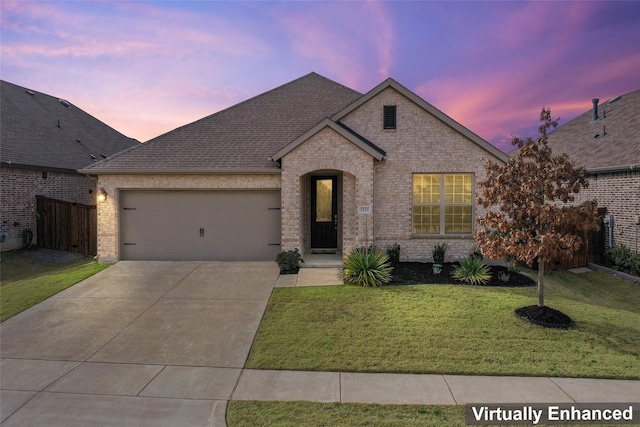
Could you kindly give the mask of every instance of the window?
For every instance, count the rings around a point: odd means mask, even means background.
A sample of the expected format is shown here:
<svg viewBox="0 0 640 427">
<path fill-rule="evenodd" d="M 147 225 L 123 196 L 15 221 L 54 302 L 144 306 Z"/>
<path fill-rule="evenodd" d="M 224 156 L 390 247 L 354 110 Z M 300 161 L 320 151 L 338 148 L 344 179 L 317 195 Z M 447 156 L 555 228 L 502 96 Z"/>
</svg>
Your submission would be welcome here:
<svg viewBox="0 0 640 427">
<path fill-rule="evenodd" d="M 473 225 L 473 174 L 413 174 L 413 234 L 471 234 Z"/>
<path fill-rule="evenodd" d="M 383 115 L 383 129 L 396 129 L 396 105 L 392 106 L 384 106 Z"/>
</svg>

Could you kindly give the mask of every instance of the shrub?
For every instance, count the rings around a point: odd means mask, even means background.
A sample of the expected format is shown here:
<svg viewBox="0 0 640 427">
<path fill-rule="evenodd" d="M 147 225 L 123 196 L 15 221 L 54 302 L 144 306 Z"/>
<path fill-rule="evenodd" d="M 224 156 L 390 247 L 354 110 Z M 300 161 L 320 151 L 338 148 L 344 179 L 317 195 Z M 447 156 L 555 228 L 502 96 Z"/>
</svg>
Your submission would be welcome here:
<svg viewBox="0 0 640 427">
<path fill-rule="evenodd" d="M 300 267 L 300 262 L 304 262 L 297 248 L 294 249 L 287 251 L 280 252 L 277 256 L 276 261 L 280 269 L 280 274 L 296 274 Z"/>
<path fill-rule="evenodd" d="M 629 259 L 629 268 L 631 272 L 631 274 L 638 276 L 640 276 L 640 253 L 633 253 Z"/>
<path fill-rule="evenodd" d="M 483 285 L 487 283 L 491 277 L 489 268 L 483 261 L 473 257 L 470 257 L 463 260 L 460 266 L 452 273 L 452 277 L 472 285 Z"/>
<path fill-rule="evenodd" d="M 434 263 L 439 264 L 443 264 L 444 262 L 446 252 L 448 245 L 445 241 L 444 243 L 438 244 L 435 245 L 432 254 Z"/>
<path fill-rule="evenodd" d="M 640 276 L 640 254 L 633 251 L 623 244 L 619 244 L 606 249 L 604 253 L 604 258 L 606 263 L 611 266 L 612 265 L 622 270 L 630 272 L 631 274 Z"/>
<path fill-rule="evenodd" d="M 614 265 L 625 268 L 631 268 L 631 260 L 633 253 L 630 249 L 623 244 L 618 244 L 605 250 L 605 260 Z"/>
<path fill-rule="evenodd" d="M 387 255 L 392 266 L 397 266 L 400 262 L 400 247 L 398 243 L 394 243 L 393 245 L 389 246 L 386 250 Z"/>
<path fill-rule="evenodd" d="M 388 283 L 391 279 L 391 272 L 393 268 L 390 265 L 388 255 L 376 249 L 369 250 L 362 248 L 356 248 L 348 255 L 343 264 L 344 270 L 344 282 L 348 284 L 354 284 L 367 287 L 376 287 L 379 285 Z"/>
</svg>

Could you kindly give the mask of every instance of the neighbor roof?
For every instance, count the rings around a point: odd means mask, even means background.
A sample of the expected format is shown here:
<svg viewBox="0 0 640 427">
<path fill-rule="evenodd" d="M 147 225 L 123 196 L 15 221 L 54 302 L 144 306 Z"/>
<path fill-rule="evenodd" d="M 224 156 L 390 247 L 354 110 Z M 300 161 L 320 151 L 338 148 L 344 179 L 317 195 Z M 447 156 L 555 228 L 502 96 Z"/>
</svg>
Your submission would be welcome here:
<svg viewBox="0 0 640 427">
<path fill-rule="evenodd" d="M 2 166 L 70 172 L 87 166 L 99 160 L 138 144 L 136 140 L 127 137 L 69 102 L 65 100 L 32 90 L 4 81 L 0 81 L 0 117 L 1 121 L 0 144 L 0 158 Z"/>
<path fill-rule="evenodd" d="M 270 157 L 329 116 L 360 97 L 359 93 L 313 72 L 295 80 L 209 116 L 171 131 L 130 150 L 86 168 L 81 172 L 94 174 L 117 173 L 184 173 L 229 172 L 279 172 L 278 165 Z"/>
<path fill-rule="evenodd" d="M 593 121 L 593 108 L 559 127 L 548 135 L 548 143 L 555 154 L 565 153 L 580 166 L 586 167 L 589 172 L 593 173 L 640 168 L 640 89 L 600 103 L 598 107 L 598 119 Z"/>
</svg>

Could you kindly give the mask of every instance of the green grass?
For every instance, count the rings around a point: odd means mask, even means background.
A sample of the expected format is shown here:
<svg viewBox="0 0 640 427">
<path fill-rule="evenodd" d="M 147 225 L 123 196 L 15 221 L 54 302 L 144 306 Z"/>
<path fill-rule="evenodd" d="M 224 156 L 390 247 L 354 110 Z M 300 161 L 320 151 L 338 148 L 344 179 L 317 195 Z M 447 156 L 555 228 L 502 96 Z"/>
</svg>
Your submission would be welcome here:
<svg viewBox="0 0 640 427">
<path fill-rule="evenodd" d="M 0 266 L 0 322 L 5 320 L 21 312 L 63 290 L 108 267 L 107 265 L 97 264 L 89 258 L 85 258 L 66 264 L 54 264 L 41 262 L 26 258 L 12 252 L 4 252 L 2 256 L 2 262 Z"/>
<path fill-rule="evenodd" d="M 383 372 L 612 378 L 640 379 L 640 285 L 598 272 L 576 275 L 566 272 L 555 272 L 546 276 L 546 304 L 572 317 L 578 326 L 569 330 L 548 329 L 530 324 L 515 317 L 514 309 L 537 303 L 536 288 L 499 288 L 457 285 L 426 285 L 368 288 L 349 286 L 275 289 L 269 303 L 246 366 L 253 369 L 280 369 L 361 372 Z"/>
<path fill-rule="evenodd" d="M 298 402 L 274 402 L 230 401 L 227 408 L 227 426 L 232 427 L 258 427 L 262 426 L 293 427 L 313 427 L 320 426 L 343 427 L 373 426 L 380 427 L 410 427 L 419 426 L 442 427 L 465 427 L 464 406 L 391 405 L 353 404 Z"/>
</svg>

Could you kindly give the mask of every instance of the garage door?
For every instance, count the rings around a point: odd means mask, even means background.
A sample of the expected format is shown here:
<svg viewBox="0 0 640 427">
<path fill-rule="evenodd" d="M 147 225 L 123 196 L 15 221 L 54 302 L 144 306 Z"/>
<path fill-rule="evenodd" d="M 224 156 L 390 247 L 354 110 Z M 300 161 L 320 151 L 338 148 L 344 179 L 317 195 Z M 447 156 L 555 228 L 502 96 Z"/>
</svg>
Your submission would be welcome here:
<svg viewBox="0 0 640 427">
<path fill-rule="evenodd" d="M 280 206 L 280 191 L 134 191 L 120 191 L 120 259 L 129 260 L 274 260 L 280 250 L 281 231 Z"/>
</svg>

